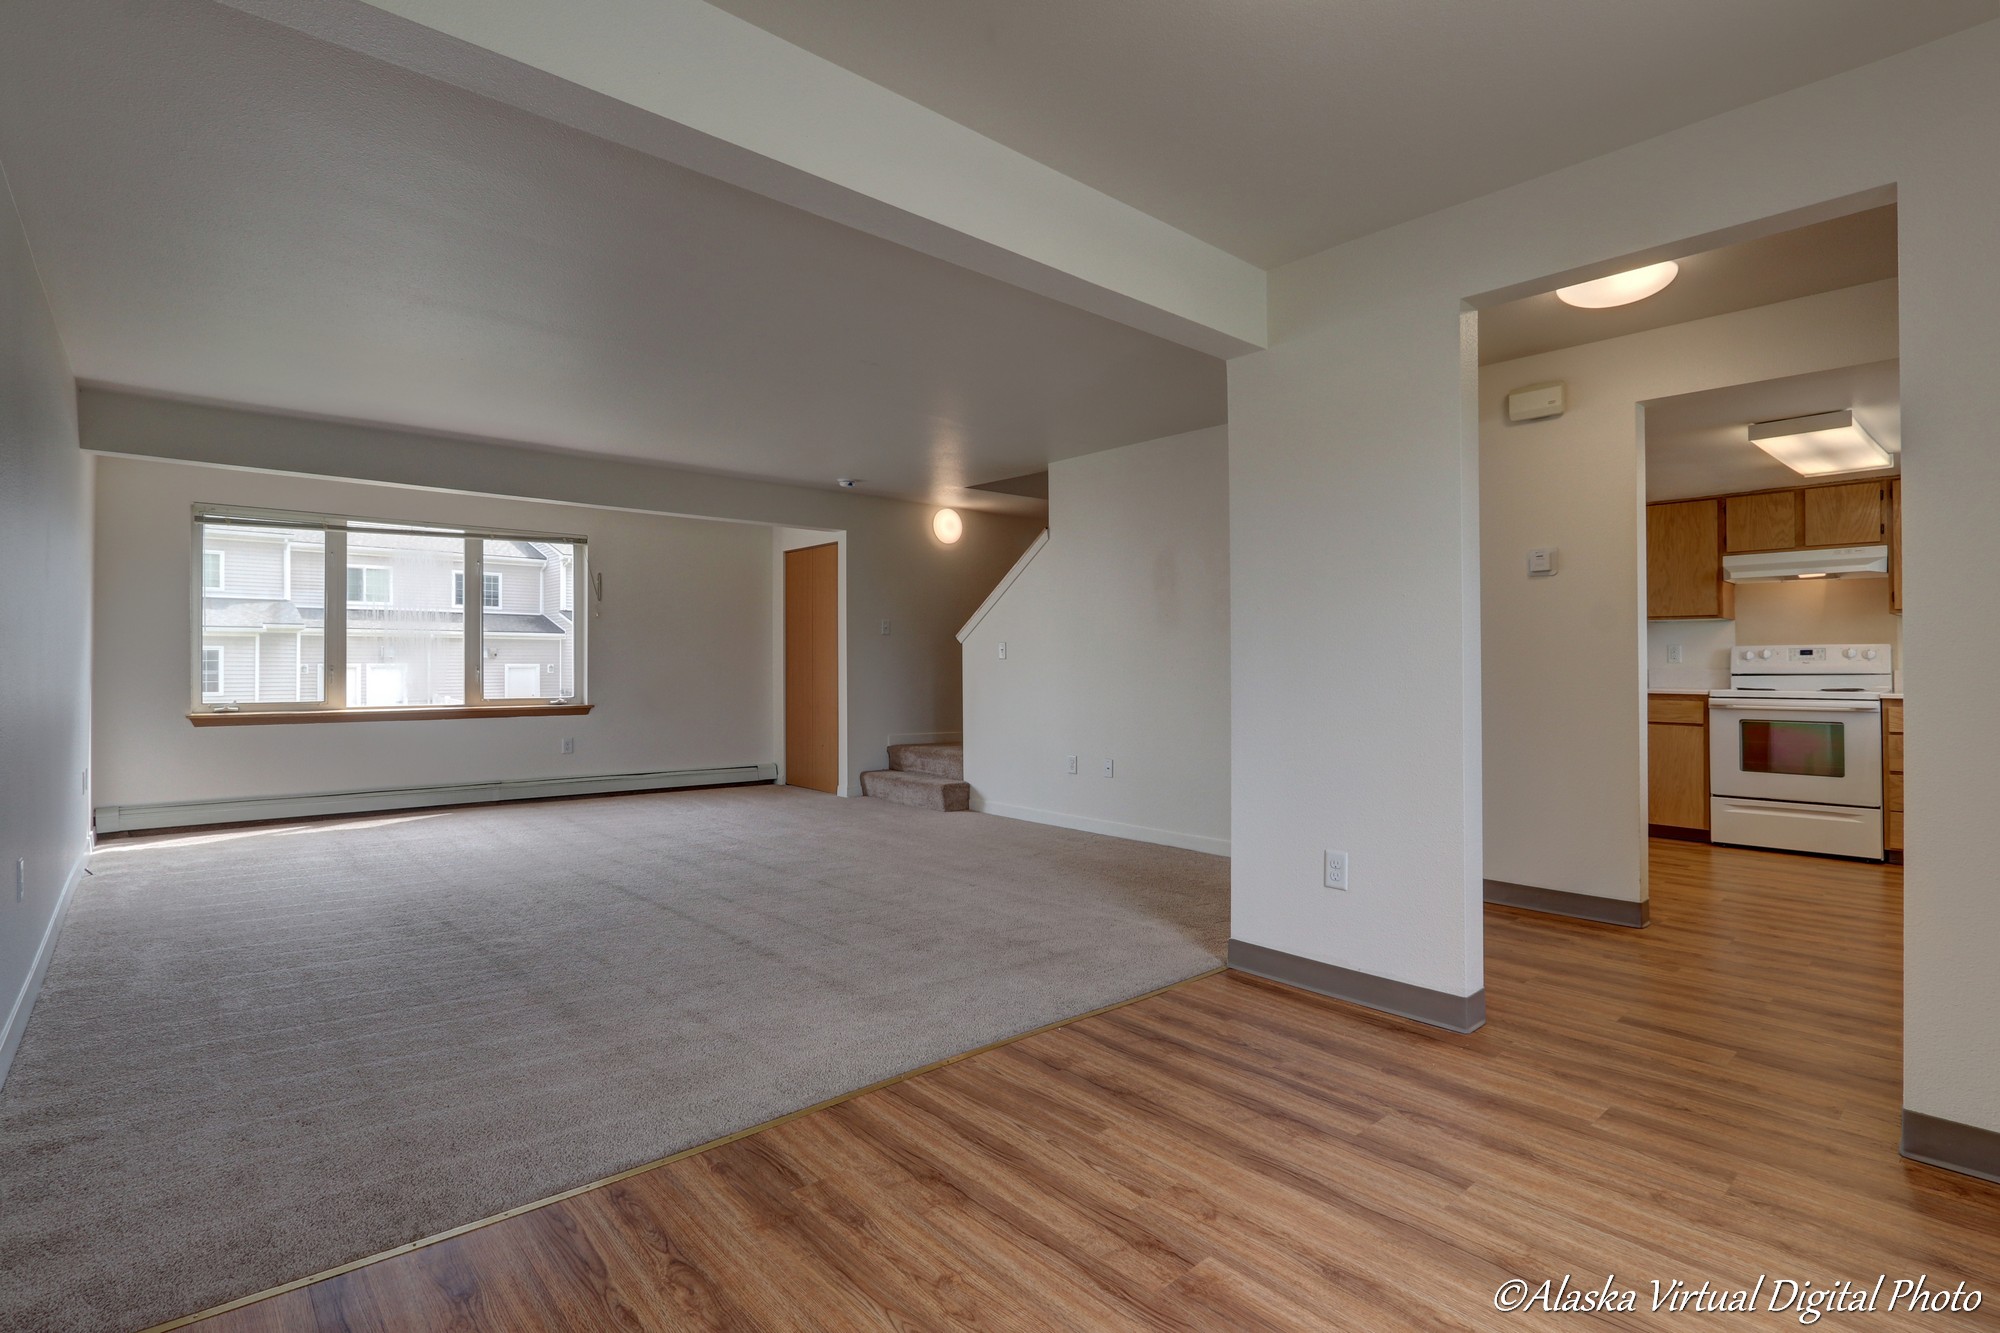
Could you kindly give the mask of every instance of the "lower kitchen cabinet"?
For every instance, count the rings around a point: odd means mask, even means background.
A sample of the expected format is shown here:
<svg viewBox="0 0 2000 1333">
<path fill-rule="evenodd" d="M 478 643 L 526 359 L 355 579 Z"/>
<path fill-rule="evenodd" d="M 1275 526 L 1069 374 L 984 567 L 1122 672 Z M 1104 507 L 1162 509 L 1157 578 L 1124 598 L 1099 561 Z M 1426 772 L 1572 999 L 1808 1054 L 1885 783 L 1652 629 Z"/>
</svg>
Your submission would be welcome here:
<svg viewBox="0 0 2000 1333">
<path fill-rule="evenodd" d="M 1901 861 L 1903 852 L 1904 784 L 1903 760 L 1904 742 L 1903 701 L 1899 699 L 1883 700 L 1884 754 L 1884 833 L 1885 848 L 1894 860 Z"/>
<path fill-rule="evenodd" d="M 1656 836 L 1689 836 L 1705 833 L 1709 827 L 1707 700 L 1706 695 L 1649 695 L 1648 819 Z"/>
</svg>

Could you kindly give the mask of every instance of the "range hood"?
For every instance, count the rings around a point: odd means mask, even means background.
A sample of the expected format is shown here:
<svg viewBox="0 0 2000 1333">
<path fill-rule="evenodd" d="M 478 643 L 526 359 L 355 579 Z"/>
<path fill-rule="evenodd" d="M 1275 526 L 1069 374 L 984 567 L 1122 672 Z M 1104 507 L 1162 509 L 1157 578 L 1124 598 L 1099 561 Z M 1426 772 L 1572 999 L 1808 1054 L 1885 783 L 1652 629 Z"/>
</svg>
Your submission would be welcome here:
<svg viewBox="0 0 2000 1333">
<path fill-rule="evenodd" d="M 1886 544 L 1856 547 L 1795 550 L 1725 556 L 1723 560 L 1724 579 L 1733 583 L 1823 578 L 1885 578 L 1888 574 L 1889 550 Z"/>
</svg>

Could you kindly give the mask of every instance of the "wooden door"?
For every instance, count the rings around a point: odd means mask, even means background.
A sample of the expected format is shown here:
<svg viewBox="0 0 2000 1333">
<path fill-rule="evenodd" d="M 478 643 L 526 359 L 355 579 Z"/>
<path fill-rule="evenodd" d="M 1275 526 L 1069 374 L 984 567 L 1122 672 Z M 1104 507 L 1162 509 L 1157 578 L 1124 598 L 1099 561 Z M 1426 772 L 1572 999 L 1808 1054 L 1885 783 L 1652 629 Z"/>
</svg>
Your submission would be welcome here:
<svg viewBox="0 0 2000 1333">
<path fill-rule="evenodd" d="M 826 544 L 785 552 L 785 783 L 834 794 L 839 784 L 838 545 Z"/>
<path fill-rule="evenodd" d="M 1727 618 L 1733 615 L 1733 586 L 1722 579 L 1721 503 L 1711 499 L 1652 505 L 1647 508 L 1647 614 L 1650 619 L 1697 618 Z"/>
<path fill-rule="evenodd" d="M 1807 488 L 1804 493 L 1804 545 L 1809 547 L 1873 545 L 1887 541 L 1887 483 L 1882 480 Z"/>
<path fill-rule="evenodd" d="M 1729 496 L 1724 499 L 1726 550 L 1729 554 L 1789 550 L 1800 546 L 1800 499 L 1797 490 Z"/>
</svg>

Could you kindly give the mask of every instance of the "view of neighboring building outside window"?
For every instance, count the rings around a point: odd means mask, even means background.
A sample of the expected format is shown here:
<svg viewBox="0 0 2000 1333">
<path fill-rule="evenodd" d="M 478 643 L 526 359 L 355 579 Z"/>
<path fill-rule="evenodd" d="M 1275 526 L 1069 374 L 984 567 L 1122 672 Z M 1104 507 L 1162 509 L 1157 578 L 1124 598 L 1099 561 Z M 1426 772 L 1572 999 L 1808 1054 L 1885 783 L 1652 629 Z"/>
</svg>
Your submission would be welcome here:
<svg viewBox="0 0 2000 1333">
<path fill-rule="evenodd" d="M 462 536 L 370 531 L 364 526 L 349 526 L 347 557 L 348 586 L 346 692 L 349 707 L 462 704 L 465 699 L 463 610 L 454 596 L 463 571 L 465 541 Z"/>
<path fill-rule="evenodd" d="M 200 695 L 204 702 L 318 702 L 323 699 L 324 621 L 324 535 L 320 531 L 206 521 L 201 526 L 201 649 L 198 667 Z"/>
<path fill-rule="evenodd" d="M 345 560 L 332 571 L 346 592 L 346 617 L 333 631 L 345 641 L 345 704 L 350 708 L 461 706 L 469 702 L 571 700 L 580 697 L 571 585 L 580 543 L 475 537 L 460 531 L 328 518 L 325 524 L 344 532 Z M 325 702 L 327 530 L 279 525 L 308 516 L 273 515 L 269 519 L 197 518 L 201 641 L 194 668 L 197 702 L 208 709 Z M 473 655 L 481 677 L 467 689 L 468 553 L 479 560 L 481 638 Z"/>
<path fill-rule="evenodd" d="M 575 627 L 563 593 L 574 564 L 575 547 L 568 543 L 528 540 L 485 539 L 481 551 L 485 585 L 482 625 L 484 699 L 565 699 L 575 696 Z"/>
</svg>

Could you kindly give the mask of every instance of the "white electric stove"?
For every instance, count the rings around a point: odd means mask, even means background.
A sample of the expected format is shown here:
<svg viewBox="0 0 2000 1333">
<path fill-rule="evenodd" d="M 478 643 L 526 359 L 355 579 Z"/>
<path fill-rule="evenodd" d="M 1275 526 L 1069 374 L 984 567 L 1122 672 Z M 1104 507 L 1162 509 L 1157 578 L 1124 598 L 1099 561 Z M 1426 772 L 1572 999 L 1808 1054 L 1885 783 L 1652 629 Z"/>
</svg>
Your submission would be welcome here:
<svg viewBox="0 0 2000 1333">
<path fill-rule="evenodd" d="M 1892 649 L 1883 643 L 1827 645 L 1749 645 L 1731 650 L 1731 687 L 1709 694 L 1711 837 L 1715 842 L 1877 860 L 1883 859 L 1881 695 L 1893 688 Z"/>
</svg>

